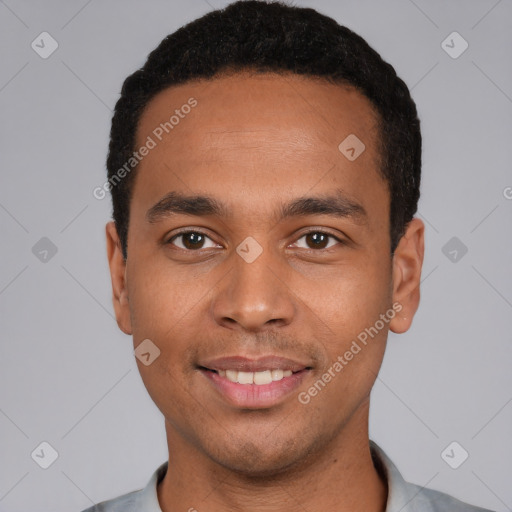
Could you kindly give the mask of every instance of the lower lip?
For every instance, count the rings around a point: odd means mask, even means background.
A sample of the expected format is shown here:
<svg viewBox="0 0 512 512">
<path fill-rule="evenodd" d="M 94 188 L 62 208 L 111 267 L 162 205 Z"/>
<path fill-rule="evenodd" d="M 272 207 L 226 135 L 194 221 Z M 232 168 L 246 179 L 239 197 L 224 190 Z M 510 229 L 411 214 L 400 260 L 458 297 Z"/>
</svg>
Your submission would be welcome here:
<svg viewBox="0 0 512 512">
<path fill-rule="evenodd" d="M 283 398 L 291 393 L 299 387 L 309 370 L 305 369 L 295 373 L 278 381 L 274 381 L 268 384 L 259 385 L 253 384 L 244 384 L 234 383 L 212 371 L 204 370 L 200 369 L 201 373 L 206 376 L 209 380 L 226 400 L 237 407 L 258 409 L 259 408 L 267 408 L 278 404 Z"/>
</svg>

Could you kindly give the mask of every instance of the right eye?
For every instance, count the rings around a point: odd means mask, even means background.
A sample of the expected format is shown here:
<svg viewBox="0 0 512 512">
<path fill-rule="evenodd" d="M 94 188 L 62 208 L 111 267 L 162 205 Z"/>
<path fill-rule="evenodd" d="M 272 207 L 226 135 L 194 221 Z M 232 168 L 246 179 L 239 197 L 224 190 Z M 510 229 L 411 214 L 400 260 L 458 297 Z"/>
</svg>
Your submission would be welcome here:
<svg viewBox="0 0 512 512">
<path fill-rule="evenodd" d="M 190 251 L 195 251 L 201 249 L 208 248 L 212 248 L 217 246 L 213 240 L 205 234 L 199 231 L 183 231 L 173 236 L 167 243 L 174 245 L 178 247 L 183 250 Z M 209 241 L 213 244 L 208 247 L 204 245 L 206 240 L 211 240 Z M 181 242 L 174 242 L 181 239 Z"/>
</svg>

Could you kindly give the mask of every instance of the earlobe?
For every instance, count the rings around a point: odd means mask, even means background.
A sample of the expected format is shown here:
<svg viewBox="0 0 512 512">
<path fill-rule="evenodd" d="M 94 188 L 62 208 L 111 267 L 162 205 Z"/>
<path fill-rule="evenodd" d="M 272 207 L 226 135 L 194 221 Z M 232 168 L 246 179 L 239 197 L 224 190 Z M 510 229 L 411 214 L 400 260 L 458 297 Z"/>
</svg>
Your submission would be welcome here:
<svg viewBox="0 0 512 512">
<path fill-rule="evenodd" d="M 420 295 L 420 287 L 421 273 L 424 255 L 424 224 L 419 218 L 413 218 L 408 225 L 405 233 L 400 240 L 393 257 L 393 304 L 401 305 L 396 309 L 397 313 L 390 323 L 390 329 L 396 333 L 402 333 L 407 331 L 410 327 L 415 313 L 419 305 Z"/>
<path fill-rule="evenodd" d="M 126 274 L 126 262 L 123 256 L 121 245 L 114 222 L 110 222 L 106 224 L 106 236 L 107 254 L 111 277 L 113 297 L 113 304 L 117 323 L 120 329 L 126 334 L 130 335 L 132 334 L 128 296 Z"/>
</svg>

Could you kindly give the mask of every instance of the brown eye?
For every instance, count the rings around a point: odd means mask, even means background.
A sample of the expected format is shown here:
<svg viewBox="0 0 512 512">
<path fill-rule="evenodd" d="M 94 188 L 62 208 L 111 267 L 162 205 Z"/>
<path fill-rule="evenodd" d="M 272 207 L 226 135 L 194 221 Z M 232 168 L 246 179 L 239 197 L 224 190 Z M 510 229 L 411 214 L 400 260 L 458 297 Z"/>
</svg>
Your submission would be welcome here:
<svg viewBox="0 0 512 512">
<path fill-rule="evenodd" d="M 325 233 L 321 233 L 315 232 L 317 233 L 310 233 L 306 235 L 306 242 L 310 248 L 320 248 L 322 249 L 327 247 L 329 236 L 324 234 Z"/>
<path fill-rule="evenodd" d="M 189 232 L 183 232 L 176 235 L 169 240 L 169 243 L 173 244 L 182 249 L 187 250 L 196 250 L 205 248 L 205 241 L 210 240 L 212 244 L 210 247 L 214 247 L 215 245 L 208 236 L 200 232 L 191 231 Z M 181 240 L 181 242 L 177 241 Z"/>
<path fill-rule="evenodd" d="M 320 231 L 312 231 L 307 233 L 300 237 L 296 243 L 297 246 L 302 248 L 309 249 L 326 249 L 331 247 L 337 243 L 335 242 L 341 243 L 341 240 L 334 236 L 329 233 L 324 232 Z M 299 244 L 299 241 L 303 239 L 305 242 L 305 246 Z"/>
</svg>

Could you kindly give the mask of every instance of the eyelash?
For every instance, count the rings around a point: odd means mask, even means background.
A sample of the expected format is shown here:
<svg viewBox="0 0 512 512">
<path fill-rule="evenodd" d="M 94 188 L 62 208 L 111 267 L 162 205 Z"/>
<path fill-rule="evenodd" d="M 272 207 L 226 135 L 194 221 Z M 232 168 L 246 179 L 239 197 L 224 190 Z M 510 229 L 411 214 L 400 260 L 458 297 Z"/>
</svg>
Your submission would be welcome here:
<svg viewBox="0 0 512 512">
<path fill-rule="evenodd" d="M 301 234 L 301 236 L 296 240 L 299 240 L 308 235 L 313 233 L 325 235 L 331 239 L 335 240 L 342 245 L 346 244 L 346 242 L 329 232 L 317 229 L 313 229 L 308 231 Z M 166 242 L 166 244 L 174 245 L 173 241 L 181 236 L 189 234 L 199 234 L 213 241 L 206 233 L 200 230 L 187 230 L 176 233 Z M 331 246 L 326 248 L 318 249 L 310 248 L 306 249 L 302 248 L 302 250 L 317 252 L 327 251 L 333 248 Z M 184 249 L 180 247 L 176 247 L 180 250 L 187 252 L 198 252 L 202 250 L 202 248 L 195 250 L 188 249 Z"/>
</svg>

